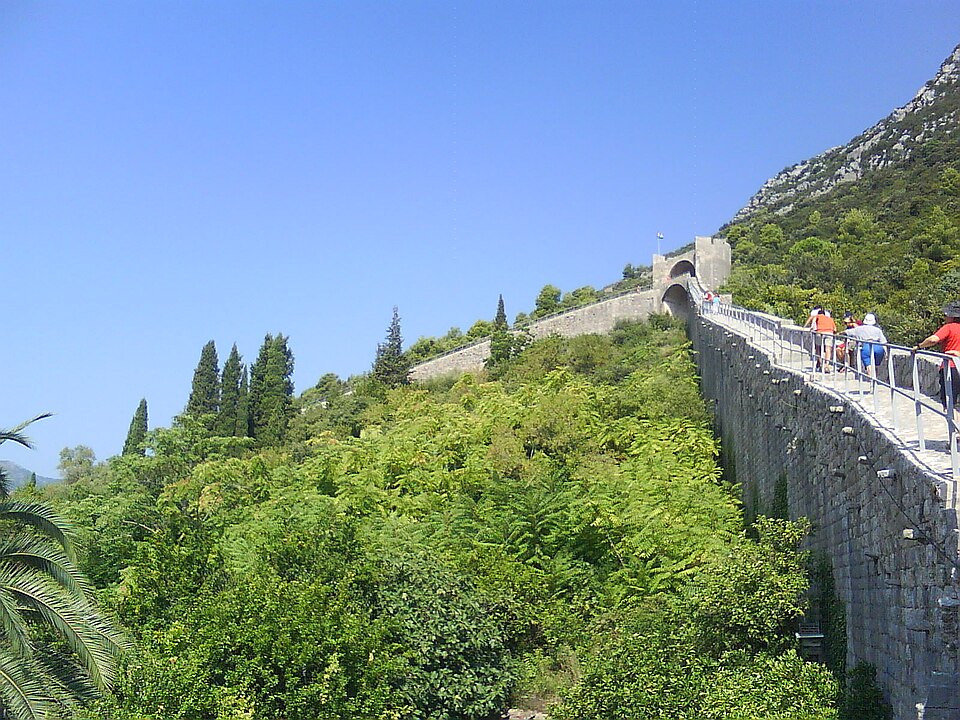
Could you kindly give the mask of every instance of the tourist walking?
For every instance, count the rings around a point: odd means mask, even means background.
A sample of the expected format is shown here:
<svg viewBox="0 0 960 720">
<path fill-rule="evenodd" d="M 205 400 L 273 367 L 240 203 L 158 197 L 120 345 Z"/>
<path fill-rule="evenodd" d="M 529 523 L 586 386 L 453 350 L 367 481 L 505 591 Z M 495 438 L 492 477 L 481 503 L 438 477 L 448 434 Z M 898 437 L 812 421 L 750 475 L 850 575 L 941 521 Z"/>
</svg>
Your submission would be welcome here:
<svg viewBox="0 0 960 720">
<path fill-rule="evenodd" d="M 943 307 L 945 322 L 938 330 L 913 347 L 914 351 L 933 347 L 939 345 L 942 353 L 952 356 L 960 356 L 960 301 L 952 301 Z M 946 377 L 949 370 L 951 387 L 951 400 L 954 408 L 955 424 L 960 416 L 957 410 L 957 401 L 960 396 L 960 374 L 954 361 L 945 359 L 942 365 L 939 379 L 940 387 L 940 399 L 945 408 L 947 407 Z"/>
<path fill-rule="evenodd" d="M 873 313 L 867 313 L 864 317 L 862 324 L 858 326 L 848 327 L 844 330 L 844 334 L 855 341 L 854 346 L 859 346 L 860 367 L 867 372 L 872 381 L 876 382 L 876 366 L 882 362 L 885 356 L 887 339 L 879 326 Z"/>
<path fill-rule="evenodd" d="M 854 348 L 855 343 L 848 342 L 845 333 L 837 345 L 837 360 L 842 366 L 838 368 L 841 372 L 856 366 Z M 843 315 L 844 331 L 860 326 L 861 324 L 850 310 Z"/>
<path fill-rule="evenodd" d="M 834 347 L 836 324 L 828 310 L 818 306 L 812 311 L 805 326 L 813 329 L 816 361 L 816 370 L 822 370 L 826 373 L 830 372 L 835 354 Z"/>
</svg>

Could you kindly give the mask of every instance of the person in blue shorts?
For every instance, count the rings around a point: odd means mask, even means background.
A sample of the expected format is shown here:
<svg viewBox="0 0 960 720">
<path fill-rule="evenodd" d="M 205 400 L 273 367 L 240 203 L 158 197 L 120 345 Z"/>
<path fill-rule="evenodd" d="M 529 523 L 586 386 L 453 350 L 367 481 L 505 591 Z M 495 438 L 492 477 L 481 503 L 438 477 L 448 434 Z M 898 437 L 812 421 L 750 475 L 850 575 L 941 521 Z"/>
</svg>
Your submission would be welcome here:
<svg viewBox="0 0 960 720">
<path fill-rule="evenodd" d="M 857 341 L 862 368 L 866 370 L 872 380 L 876 380 L 876 365 L 883 361 L 886 350 L 887 340 L 873 313 L 867 313 L 864 317 L 861 325 L 848 328 L 843 331 L 845 335 Z"/>
</svg>

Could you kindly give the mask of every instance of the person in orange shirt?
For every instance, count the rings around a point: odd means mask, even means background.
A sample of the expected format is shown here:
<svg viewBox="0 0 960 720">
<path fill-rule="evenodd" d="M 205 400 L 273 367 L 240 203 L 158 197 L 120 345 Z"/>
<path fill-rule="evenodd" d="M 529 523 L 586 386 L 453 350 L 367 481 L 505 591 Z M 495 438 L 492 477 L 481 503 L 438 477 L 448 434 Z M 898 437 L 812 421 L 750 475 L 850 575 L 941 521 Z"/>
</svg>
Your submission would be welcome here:
<svg viewBox="0 0 960 720">
<path fill-rule="evenodd" d="M 836 331 L 836 324 L 829 312 L 821 307 L 817 307 L 811 314 L 805 326 L 815 330 L 815 337 L 816 369 L 830 373 L 834 354 L 834 338 Z"/>
</svg>

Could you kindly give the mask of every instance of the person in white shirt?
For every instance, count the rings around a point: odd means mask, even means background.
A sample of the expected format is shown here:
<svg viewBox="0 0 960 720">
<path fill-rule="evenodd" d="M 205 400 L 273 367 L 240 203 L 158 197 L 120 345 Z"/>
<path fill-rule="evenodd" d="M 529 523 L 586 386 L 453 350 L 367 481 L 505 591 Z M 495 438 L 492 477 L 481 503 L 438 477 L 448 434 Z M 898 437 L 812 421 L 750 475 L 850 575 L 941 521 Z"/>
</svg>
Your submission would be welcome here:
<svg viewBox="0 0 960 720">
<path fill-rule="evenodd" d="M 845 329 L 844 334 L 858 342 L 862 367 L 866 369 L 872 379 L 876 381 L 876 365 L 883 361 L 885 354 L 885 347 L 887 340 L 873 313 L 868 313 L 864 316 L 862 325 Z"/>
</svg>

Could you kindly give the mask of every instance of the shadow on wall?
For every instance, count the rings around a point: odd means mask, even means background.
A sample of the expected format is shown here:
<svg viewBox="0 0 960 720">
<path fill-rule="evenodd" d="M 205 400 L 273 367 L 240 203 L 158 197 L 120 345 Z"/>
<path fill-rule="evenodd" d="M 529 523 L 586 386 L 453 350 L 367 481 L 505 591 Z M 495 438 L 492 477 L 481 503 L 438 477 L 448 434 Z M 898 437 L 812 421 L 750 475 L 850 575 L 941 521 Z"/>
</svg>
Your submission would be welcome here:
<svg viewBox="0 0 960 720">
<path fill-rule="evenodd" d="M 688 260 L 683 260 L 674 265 L 670 272 L 670 279 L 676 279 L 685 276 L 696 276 L 696 271 L 693 263 Z"/>
<path fill-rule="evenodd" d="M 688 293 L 685 287 L 679 284 L 673 284 L 664 293 L 662 300 L 667 311 L 672 316 L 680 318 L 685 321 L 689 319 L 692 311 L 691 301 Z"/>
</svg>

